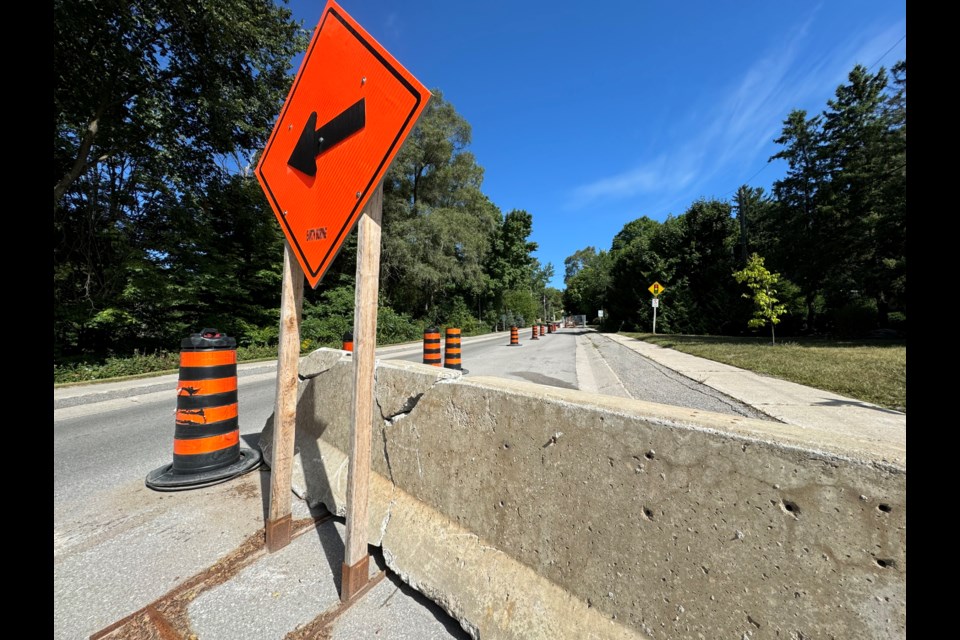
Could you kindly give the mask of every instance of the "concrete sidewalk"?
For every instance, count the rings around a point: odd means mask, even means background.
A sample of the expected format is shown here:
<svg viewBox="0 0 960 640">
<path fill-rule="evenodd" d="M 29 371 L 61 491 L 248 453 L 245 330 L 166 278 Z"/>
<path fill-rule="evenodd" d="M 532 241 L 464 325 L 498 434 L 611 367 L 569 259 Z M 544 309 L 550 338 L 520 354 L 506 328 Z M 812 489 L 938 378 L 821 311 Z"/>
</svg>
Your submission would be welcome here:
<svg viewBox="0 0 960 640">
<path fill-rule="evenodd" d="M 269 490 L 269 470 L 263 468 L 225 483 L 175 495 L 137 489 L 140 498 L 132 512 L 137 524 L 131 529 L 123 559 L 117 556 L 115 571 L 152 573 L 157 581 L 169 581 L 157 552 L 180 552 L 174 562 L 182 568 L 201 565 L 191 558 L 210 557 L 212 547 L 224 549 L 223 526 L 232 527 L 230 538 L 242 540 L 210 566 L 175 581 L 177 585 L 156 600 L 88 636 L 92 640 L 284 640 L 376 638 L 402 640 L 466 639 L 470 636 L 438 606 L 387 572 L 377 549 L 371 548 L 370 582 L 349 604 L 340 602 L 341 577 L 345 532 L 344 522 L 321 509 L 311 512 L 303 501 L 294 499 L 291 544 L 271 554 L 266 551 L 263 530 L 253 528 L 255 518 L 243 517 L 265 500 L 264 492 Z M 150 523 L 136 511 L 155 512 L 154 502 L 165 499 L 181 500 L 190 517 L 174 509 L 178 522 Z"/>
<path fill-rule="evenodd" d="M 310 513 L 303 501 L 294 499 L 294 536 L 289 546 L 272 554 L 266 552 L 261 539 L 254 535 L 228 558 L 181 583 L 165 596 L 90 637 L 100 639 L 147 639 L 194 638 L 200 640 L 295 640 L 313 638 L 441 639 L 470 637 L 445 611 L 386 572 L 384 563 L 374 555 L 370 570 L 371 583 L 347 606 L 339 600 L 344 531 L 343 521 L 328 514 Z M 640 355 L 750 405 L 781 422 L 814 432 L 840 433 L 866 450 L 881 442 L 894 445 L 903 454 L 888 462 L 906 465 L 906 415 L 838 395 L 757 374 L 615 334 L 603 334 Z M 243 483 L 262 493 L 270 482 L 238 479 L 233 483 Z M 395 351 L 416 350 L 417 344 L 396 347 Z"/>
<path fill-rule="evenodd" d="M 751 406 L 778 421 L 816 432 L 842 433 L 869 451 L 871 445 L 877 443 L 894 444 L 903 454 L 896 459 L 885 461 L 906 465 L 906 414 L 881 407 L 826 391 L 759 374 L 617 334 L 602 334 L 649 359 Z"/>
</svg>

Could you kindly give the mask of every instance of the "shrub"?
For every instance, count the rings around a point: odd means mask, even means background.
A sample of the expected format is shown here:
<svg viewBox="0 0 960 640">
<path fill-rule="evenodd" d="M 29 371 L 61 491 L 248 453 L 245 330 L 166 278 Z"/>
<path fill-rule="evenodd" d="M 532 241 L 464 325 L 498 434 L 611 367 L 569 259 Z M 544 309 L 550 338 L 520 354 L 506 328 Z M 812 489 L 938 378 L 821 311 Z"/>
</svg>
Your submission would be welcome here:
<svg viewBox="0 0 960 640">
<path fill-rule="evenodd" d="M 488 325 L 475 317 L 462 298 L 457 297 L 448 312 L 445 321 L 441 323 L 444 327 L 452 327 L 461 329 L 461 334 L 465 336 L 470 335 L 478 335 L 489 331 Z"/>
<path fill-rule="evenodd" d="M 138 352 L 134 352 L 133 356 L 125 357 L 110 356 L 100 361 L 82 361 L 59 365 L 54 365 L 54 383 L 85 382 L 113 378 L 175 370 L 179 369 L 179 352 L 157 352 L 150 354 L 142 354 Z"/>
<path fill-rule="evenodd" d="M 388 307 L 380 307 L 378 311 L 377 326 L 377 344 L 382 345 L 413 341 L 422 339 L 423 328 L 420 323 L 416 322 L 407 314 L 399 313 Z"/>
<path fill-rule="evenodd" d="M 847 303 L 828 314 L 828 325 L 832 334 L 838 337 L 858 337 L 866 334 L 877 327 L 878 315 L 875 301 L 866 299 L 859 299 Z"/>
<path fill-rule="evenodd" d="M 902 312 L 897 311 L 888 313 L 888 327 L 895 330 L 901 335 L 906 335 L 907 329 L 906 315 Z"/>
</svg>

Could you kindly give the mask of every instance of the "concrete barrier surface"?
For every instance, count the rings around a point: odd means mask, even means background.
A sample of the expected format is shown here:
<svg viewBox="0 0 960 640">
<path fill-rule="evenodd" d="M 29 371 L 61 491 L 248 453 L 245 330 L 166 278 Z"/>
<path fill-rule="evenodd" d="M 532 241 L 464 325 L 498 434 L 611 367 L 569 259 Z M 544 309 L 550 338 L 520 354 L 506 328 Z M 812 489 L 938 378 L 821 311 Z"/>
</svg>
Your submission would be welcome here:
<svg viewBox="0 0 960 640">
<path fill-rule="evenodd" d="M 848 433 L 810 433 L 792 426 L 496 378 L 464 377 L 458 372 L 414 363 L 378 361 L 370 507 L 370 544 L 380 546 L 391 569 L 454 616 L 474 638 L 784 638 L 906 638 L 906 451 Z M 351 359 L 343 351 L 322 349 L 302 359 L 293 490 L 310 503 L 344 515 L 353 372 Z M 269 464 L 273 424 L 268 422 L 260 440 Z"/>
</svg>

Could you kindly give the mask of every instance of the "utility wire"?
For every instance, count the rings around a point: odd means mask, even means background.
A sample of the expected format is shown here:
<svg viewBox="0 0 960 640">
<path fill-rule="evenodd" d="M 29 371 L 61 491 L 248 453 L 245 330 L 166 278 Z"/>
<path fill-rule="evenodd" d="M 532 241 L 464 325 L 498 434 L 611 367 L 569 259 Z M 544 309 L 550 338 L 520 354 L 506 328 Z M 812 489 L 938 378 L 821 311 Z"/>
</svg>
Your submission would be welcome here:
<svg viewBox="0 0 960 640">
<path fill-rule="evenodd" d="M 872 70 L 878 64 L 898 45 L 906 38 L 906 34 L 905 34 L 880 57 L 868 70 Z"/>
<path fill-rule="evenodd" d="M 871 70 L 875 67 L 895 48 L 906 39 L 906 34 L 905 34 L 895 43 L 874 62 L 867 70 Z M 758 175 L 771 165 L 769 160 L 755 173 L 741 184 L 748 184 Z M 739 188 L 739 185 L 736 189 L 732 190 L 726 194 L 728 196 L 736 192 Z"/>
</svg>

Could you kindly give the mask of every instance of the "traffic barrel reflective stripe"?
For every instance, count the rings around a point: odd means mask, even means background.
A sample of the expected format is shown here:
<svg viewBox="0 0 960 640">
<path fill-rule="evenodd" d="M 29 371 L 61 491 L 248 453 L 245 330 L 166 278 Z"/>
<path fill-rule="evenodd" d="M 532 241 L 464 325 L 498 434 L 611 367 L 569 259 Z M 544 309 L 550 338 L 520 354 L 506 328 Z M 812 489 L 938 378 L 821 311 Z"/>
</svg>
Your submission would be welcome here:
<svg viewBox="0 0 960 640">
<path fill-rule="evenodd" d="M 227 433 L 203 438 L 189 439 L 177 439 L 174 443 L 174 453 L 177 455 L 195 455 L 215 452 L 227 448 L 235 446 L 239 446 L 239 431 L 232 430 Z"/>
<path fill-rule="evenodd" d="M 462 370 L 461 353 L 461 329 L 457 328 L 446 328 L 444 356 L 444 368 L 458 370 Z"/>
<path fill-rule="evenodd" d="M 180 373 L 177 387 L 173 452 L 173 462 L 148 474 L 146 481 L 148 487 L 158 490 L 177 490 L 210 485 L 230 479 L 258 467 L 261 461 L 261 452 L 241 448 L 239 434 L 236 341 L 214 329 L 204 329 L 181 342 Z"/>
<path fill-rule="evenodd" d="M 216 378 L 202 380 L 192 380 L 180 379 L 178 382 L 177 395 L 190 397 L 198 394 L 209 395 L 231 392 L 236 392 L 237 388 L 237 380 L 235 376 L 230 377 Z"/>
<path fill-rule="evenodd" d="M 205 425 L 232 420 L 236 421 L 238 417 L 238 403 L 220 406 L 202 406 L 210 403 L 219 401 L 219 398 L 236 398 L 236 392 L 226 394 L 217 394 L 201 397 L 179 396 L 176 414 L 176 425 Z"/>
<path fill-rule="evenodd" d="M 440 336 L 439 329 L 435 327 L 429 327 L 424 331 L 423 342 L 423 364 L 441 367 L 441 355 Z"/>
</svg>

